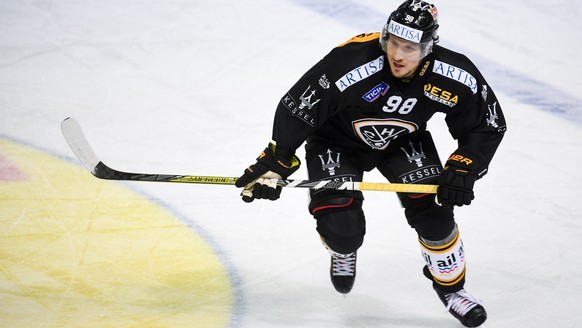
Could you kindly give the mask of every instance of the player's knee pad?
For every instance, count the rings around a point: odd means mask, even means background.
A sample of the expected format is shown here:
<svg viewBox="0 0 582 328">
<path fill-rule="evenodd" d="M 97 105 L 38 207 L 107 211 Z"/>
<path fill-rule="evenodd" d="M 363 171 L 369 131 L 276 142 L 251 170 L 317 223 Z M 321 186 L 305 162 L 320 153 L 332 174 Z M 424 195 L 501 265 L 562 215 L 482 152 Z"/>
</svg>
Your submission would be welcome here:
<svg viewBox="0 0 582 328">
<path fill-rule="evenodd" d="M 434 201 L 434 197 L 427 196 L 418 198 L 411 198 L 404 196 L 401 201 L 405 209 L 405 215 L 410 226 L 415 229 L 418 235 L 424 239 L 433 240 L 441 240 L 447 238 L 455 226 L 454 217 L 452 208 L 439 206 Z"/>
<path fill-rule="evenodd" d="M 310 204 L 310 210 L 317 222 L 317 230 L 325 242 L 333 251 L 343 254 L 348 254 L 354 252 L 362 245 L 365 232 L 365 219 L 362 207 L 362 200 L 354 197 L 342 197 L 338 198 L 327 199 L 321 202 Z"/>
<path fill-rule="evenodd" d="M 426 263 L 425 275 L 429 273 L 436 286 L 441 290 L 445 292 L 455 292 L 463 288 L 466 268 L 465 254 L 462 241 L 457 227 L 456 226 L 447 238 L 437 241 L 433 241 L 422 238 L 419 238 L 422 254 Z"/>
</svg>

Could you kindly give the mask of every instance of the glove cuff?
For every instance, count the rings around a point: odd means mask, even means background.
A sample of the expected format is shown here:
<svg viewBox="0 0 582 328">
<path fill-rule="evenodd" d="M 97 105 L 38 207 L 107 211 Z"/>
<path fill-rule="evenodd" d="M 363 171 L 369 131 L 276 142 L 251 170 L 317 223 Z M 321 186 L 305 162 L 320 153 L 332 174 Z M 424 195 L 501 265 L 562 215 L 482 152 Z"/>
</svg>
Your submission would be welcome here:
<svg viewBox="0 0 582 328">
<path fill-rule="evenodd" d="M 447 160 L 445 166 L 453 166 L 457 168 L 461 168 L 464 170 L 471 171 L 480 177 L 486 173 L 487 169 L 484 165 L 486 161 L 483 155 L 478 152 L 471 149 L 465 148 L 460 148 L 453 152 Z"/>
<path fill-rule="evenodd" d="M 284 179 L 285 179 L 299 169 L 301 163 L 298 157 L 292 155 L 290 159 L 288 159 L 282 156 L 278 156 L 276 153 L 276 147 L 274 143 L 269 143 L 269 144 L 257 159 L 257 162 L 261 163 L 265 165 L 272 171 L 280 175 Z"/>
</svg>

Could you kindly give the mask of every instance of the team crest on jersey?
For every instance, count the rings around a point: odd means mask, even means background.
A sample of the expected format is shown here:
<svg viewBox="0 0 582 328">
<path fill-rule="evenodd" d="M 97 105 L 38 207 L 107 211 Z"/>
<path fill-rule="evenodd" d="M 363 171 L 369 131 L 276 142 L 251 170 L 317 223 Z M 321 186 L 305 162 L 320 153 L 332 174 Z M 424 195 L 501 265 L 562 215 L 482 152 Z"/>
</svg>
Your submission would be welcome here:
<svg viewBox="0 0 582 328">
<path fill-rule="evenodd" d="M 418 129 L 417 125 L 411 122 L 395 119 L 386 119 L 382 120 L 374 119 L 361 119 L 363 120 L 354 121 L 353 126 L 355 134 L 365 143 L 373 149 L 380 150 L 386 149 L 391 141 L 399 137 L 399 136 L 414 132 Z"/>
</svg>

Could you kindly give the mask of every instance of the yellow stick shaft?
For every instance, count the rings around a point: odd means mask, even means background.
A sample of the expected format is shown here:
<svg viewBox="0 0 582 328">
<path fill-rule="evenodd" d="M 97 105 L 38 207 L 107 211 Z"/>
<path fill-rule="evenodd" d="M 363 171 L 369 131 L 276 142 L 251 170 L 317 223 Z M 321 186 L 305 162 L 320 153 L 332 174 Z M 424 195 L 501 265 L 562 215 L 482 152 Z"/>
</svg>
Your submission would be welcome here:
<svg viewBox="0 0 582 328">
<path fill-rule="evenodd" d="M 395 192 L 416 193 L 425 193 L 436 194 L 437 185 L 420 184 L 411 184 L 389 183 L 365 182 L 360 182 L 358 189 L 364 191 L 364 190 L 373 191 L 391 191 Z"/>
</svg>

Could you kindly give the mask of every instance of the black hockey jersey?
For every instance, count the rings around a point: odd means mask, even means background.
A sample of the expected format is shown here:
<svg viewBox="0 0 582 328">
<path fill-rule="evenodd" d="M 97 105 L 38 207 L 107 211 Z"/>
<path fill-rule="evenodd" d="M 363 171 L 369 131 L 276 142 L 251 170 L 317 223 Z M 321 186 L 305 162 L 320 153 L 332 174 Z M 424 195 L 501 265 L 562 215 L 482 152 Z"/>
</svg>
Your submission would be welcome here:
<svg viewBox="0 0 582 328">
<path fill-rule="evenodd" d="M 280 155 L 291 154 L 308 138 L 320 138 L 360 152 L 382 152 L 389 150 L 393 141 L 425 130 L 428 120 L 437 112 L 442 112 L 450 132 L 460 145 L 482 154 L 489 163 L 506 129 L 505 119 L 495 94 L 473 63 L 463 55 L 435 45 L 432 52 L 421 62 L 415 75 L 409 82 L 392 77 L 386 55 L 379 45 L 379 33 L 359 35 L 338 46 L 301 77 L 299 81 L 282 97 L 276 111 L 272 135 Z"/>
</svg>

